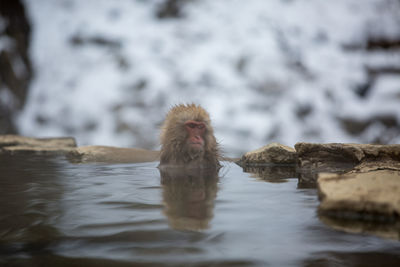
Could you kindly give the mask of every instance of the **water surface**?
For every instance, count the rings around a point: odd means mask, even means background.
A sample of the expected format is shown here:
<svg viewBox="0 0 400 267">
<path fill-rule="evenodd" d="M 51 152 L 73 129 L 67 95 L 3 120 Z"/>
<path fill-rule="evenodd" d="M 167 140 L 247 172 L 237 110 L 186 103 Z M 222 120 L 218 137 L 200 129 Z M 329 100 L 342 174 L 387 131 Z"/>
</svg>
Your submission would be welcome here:
<svg viewBox="0 0 400 267">
<path fill-rule="evenodd" d="M 224 162 L 219 174 L 205 171 L 170 171 L 162 173 L 157 169 L 158 163 L 122 164 L 73 164 L 63 157 L 29 156 L 0 156 L 0 265 L 23 266 L 159 266 L 167 265 L 196 266 L 309 266 L 392 266 L 400 263 L 400 242 L 367 235 L 349 234 L 331 229 L 319 220 L 316 211 L 318 200 L 315 188 L 304 188 L 298 185 L 298 179 L 259 178 L 243 171 L 240 167 L 232 163 Z"/>
</svg>

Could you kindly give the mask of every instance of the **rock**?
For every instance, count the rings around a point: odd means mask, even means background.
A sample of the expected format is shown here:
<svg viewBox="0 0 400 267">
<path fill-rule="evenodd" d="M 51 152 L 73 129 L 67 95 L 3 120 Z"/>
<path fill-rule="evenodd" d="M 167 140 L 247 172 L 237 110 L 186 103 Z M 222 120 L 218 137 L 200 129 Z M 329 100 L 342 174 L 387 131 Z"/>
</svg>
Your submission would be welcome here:
<svg viewBox="0 0 400 267">
<path fill-rule="evenodd" d="M 321 173 L 318 178 L 318 190 L 320 201 L 319 212 L 330 217 L 345 219 L 350 219 L 381 222 L 392 222 L 400 219 L 400 171 L 392 170 L 375 170 L 367 172 L 353 172 L 345 174 L 333 174 Z"/>
<path fill-rule="evenodd" d="M 17 133 L 17 128 L 15 125 L 15 113 L 22 109 L 26 100 L 30 82 L 34 74 L 29 54 L 31 34 L 31 28 L 29 18 L 26 13 L 24 1 L 17 0 L 11 1 L 2 1 L 0 5 L 0 96 L 0 134 Z"/>
<path fill-rule="evenodd" d="M 250 166 L 271 165 L 292 165 L 296 164 L 296 160 L 297 158 L 295 150 L 292 148 L 281 144 L 275 143 L 270 144 L 256 150 L 247 153 L 243 155 L 241 159 L 237 163 L 241 166 Z"/>
<path fill-rule="evenodd" d="M 62 154 L 68 156 L 68 159 L 73 162 L 96 162 L 119 163 L 132 163 L 158 161 L 159 156 L 159 152 L 133 148 L 123 148 L 103 146 L 94 146 L 76 147 L 76 143 L 74 138 L 64 137 L 66 138 L 33 138 L 14 135 L 0 135 L 0 154 L 3 153 L 13 154 L 22 153 L 45 154 Z"/>
<path fill-rule="evenodd" d="M 10 147 L 5 147 L 0 149 L 0 154 L 2 153 L 17 154 L 21 153 L 30 154 L 28 153 L 37 154 L 66 154 L 74 151 L 74 147 L 41 147 L 21 146 L 12 146 Z"/>
<path fill-rule="evenodd" d="M 356 166 L 354 168 L 351 172 L 358 172 L 356 173 L 364 172 L 368 172 L 376 170 L 389 170 L 400 171 L 400 163 L 399 161 L 389 160 L 383 160 L 379 161 L 366 161 L 362 162 Z"/>
<path fill-rule="evenodd" d="M 352 220 L 337 218 L 330 216 L 325 216 L 319 213 L 319 219 L 325 224 L 331 227 L 336 230 L 356 234 L 365 234 L 374 235 L 383 238 L 389 239 L 400 240 L 400 222 L 394 223 L 379 223 L 368 221 Z"/>
<path fill-rule="evenodd" d="M 271 182 L 280 182 L 277 180 L 284 180 L 290 178 L 297 178 L 297 174 L 294 166 L 290 166 L 284 165 L 285 166 L 277 165 L 271 165 L 269 166 L 254 166 L 256 167 L 249 166 L 243 167 L 243 171 L 247 173 L 251 173 L 253 177 L 259 178 L 266 181 Z"/>
<path fill-rule="evenodd" d="M 0 147 L 18 146 L 37 147 L 76 147 L 76 143 L 75 139 L 71 137 L 53 138 L 34 138 L 15 135 L 0 135 Z"/>
<path fill-rule="evenodd" d="M 359 144 L 341 144 L 337 143 L 323 144 L 297 143 L 295 146 L 298 158 L 298 166 L 302 171 L 311 170 L 315 172 L 342 172 L 349 171 L 359 165 L 366 164 L 369 162 L 380 162 L 381 165 L 390 166 L 400 161 L 400 145 L 381 145 Z"/>
<path fill-rule="evenodd" d="M 150 162 L 159 160 L 159 151 L 151 151 L 142 149 L 132 148 L 123 148 L 104 146 L 85 146 L 83 147 L 79 147 L 69 153 L 69 157 L 71 161 L 78 162 L 96 162 L 119 163 L 129 163 Z"/>
<path fill-rule="evenodd" d="M 9 153 L 13 154 L 20 153 L 59 153 L 64 154 L 73 151 L 76 147 L 76 143 L 74 138 L 67 137 L 63 138 L 33 138 L 14 135 L 0 135 L 0 153 Z"/>
</svg>

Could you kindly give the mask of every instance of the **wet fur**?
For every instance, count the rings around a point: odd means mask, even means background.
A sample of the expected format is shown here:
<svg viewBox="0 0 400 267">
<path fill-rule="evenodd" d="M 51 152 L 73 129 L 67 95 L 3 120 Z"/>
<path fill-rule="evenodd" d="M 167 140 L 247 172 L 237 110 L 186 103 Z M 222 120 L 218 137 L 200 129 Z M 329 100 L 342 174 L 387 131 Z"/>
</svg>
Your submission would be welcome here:
<svg viewBox="0 0 400 267">
<path fill-rule="evenodd" d="M 219 166 L 218 158 L 219 156 L 219 151 L 218 144 L 215 138 L 209 115 L 203 108 L 198 105 L 192 104 L 186 105 L 182 104 L 173 107 L 168 113 L 162 126 L 160 139 L 162 147 L 161 149 L 160 164 L 170 164 L 174 165 L 187 164 L 193 165 L 207 164 Z M 205 143 L 203 152 L 196 151 L 188 147 L 186 143 L 188 136 L 184 123 L 189 120 L 192 120 L 205 123 L 206 127 L 204 138 Z"/>
</svg>

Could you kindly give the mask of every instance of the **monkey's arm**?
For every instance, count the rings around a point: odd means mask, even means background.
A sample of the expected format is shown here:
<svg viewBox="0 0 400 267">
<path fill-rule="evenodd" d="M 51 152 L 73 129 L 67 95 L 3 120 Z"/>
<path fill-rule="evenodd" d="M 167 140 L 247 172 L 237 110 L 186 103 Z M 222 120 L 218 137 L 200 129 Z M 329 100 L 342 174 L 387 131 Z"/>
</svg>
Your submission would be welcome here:
<svg viewBox="0 0 400 267">
<path fill-rule="evenodd" d="M 82 146 L 84 147 L 79 147 L 70 153 L 70 159 L 74 162 L 94 162 L 117 163 L 130 163 L 151 162 L 159 160 L 159 151 L 152 151 L 143 149 L 131 148 L 123 148 L 107 146 Z"/>
</svg>

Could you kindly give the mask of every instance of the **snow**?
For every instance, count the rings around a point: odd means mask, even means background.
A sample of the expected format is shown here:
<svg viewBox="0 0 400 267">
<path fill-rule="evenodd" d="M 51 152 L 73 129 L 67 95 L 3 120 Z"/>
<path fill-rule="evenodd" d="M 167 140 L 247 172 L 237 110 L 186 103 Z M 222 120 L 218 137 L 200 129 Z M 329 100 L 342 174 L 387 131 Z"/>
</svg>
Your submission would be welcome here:
<svg viewBox="0 0 400 267">
<path fill-rule="evenodd" d="M 155 14 L 162 1 L 121 0 L 117 1 L 97 0 L 77 1 L 25 0 L 34 28 L 30 51 L 36 73 L 25 109 L 19 116 L 18 125 L 23 134 L 33 136 L 53 136 L 72 135 L 76 137 L 79 145 L 108 145 L 158 148 L 158 130 L 163 116 L 172 105 L 183 102 L 194 102 L 203 105 L 211 115 L 217 138 L 228 156 L 237 156 L 243 152 L 258 148 L 270 142 L 279 142 L 292 146 L 299 141 L 322 142 L 371 142 L 388 130 L 378 123 L 371 125 L 362 135 L 354 136 L 345 131 L 338 118 L 349 117 L 359 120 L 368 119 L 377 115 L 392 115 L 400 121 L 399 76 L 382 75 L 374 85 L 368 98 L 360 98 L 354 90 L 367 79 L 365 68 L 369 66 L 400 66 L 400 53 L 383 51 L 368 53 L 362 49 L 351 51 L 344 49 L 346 45 L 363 44 L 368 36 L 400 37 L 399 20 L 400 2 L 392 0 L 341 0 L 335 1 L 313 0 L 188 1 L 183 8 L 184 18 L 158 19 Z M 400 143 L 398 128 L 387 142 Z M 299 118 L 299 110 L 307 114 Z"/>
</svg>

